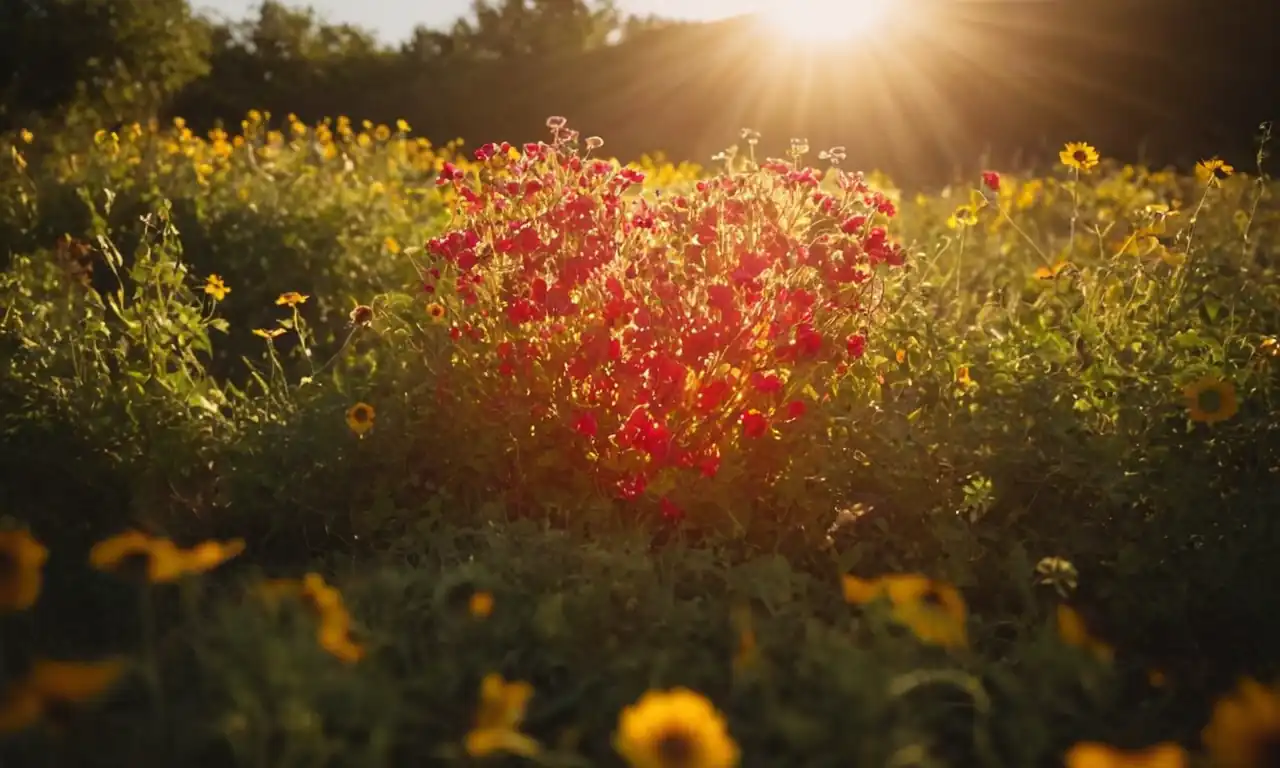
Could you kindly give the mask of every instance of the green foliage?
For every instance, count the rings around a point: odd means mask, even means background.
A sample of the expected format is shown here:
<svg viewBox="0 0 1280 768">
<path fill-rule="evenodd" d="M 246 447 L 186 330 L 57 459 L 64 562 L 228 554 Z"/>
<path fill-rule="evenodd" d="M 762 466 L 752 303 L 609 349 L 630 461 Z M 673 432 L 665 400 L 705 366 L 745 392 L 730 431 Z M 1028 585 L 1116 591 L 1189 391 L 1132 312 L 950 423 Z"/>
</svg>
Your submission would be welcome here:
<svg viewBox="0 0 1280 768">
<path fill-rule="evenodd" d="M 680 212 L 715 213 L 724 244 L 751 243 L 783 222 L 810 246 L 864 231 L 821 207 L 841 174 L 812 175 L 787 165 L 717 169 L 700 197 L 686 171 L 610 193 L 622 167 L 566 154 L 544 186 L 556 194 L 500 204 L 521 152 L 489 147 L 479 162 L 410 138 L 408 126 L 286 120 L 251 113 L 237 135 L 152 125 L 0 139 L 0 232 L 9 256 L 0 284 L 0 515 L 5 534 L 26 526 L 51 551 L 35 608 L 0 615 L 0 684 L 16 692 L 32 659 L 130 656 L 127 674 L 99 701 L 67 708 L 61 756 L 75 765 L 342 765 L 467 764 L 463 748 L 485 674 L 531 683 L 534 694 L 520 729 L 545 746 L 544 765 L 614 765 L 619 712 L 649 689 L 688 685 L 722 710 L 747 765 L 952 764 L 1049 765 L 1082 739 L 1135 748 L 1169 738 L 1193 744 L 1212 700 L 1236 675 L 1272 676 L 1280 627 L 1256 587 L 1276 581 L 1277 379 L 1280 323 L 1275 183 L 1262 172 L 1193 178 L 1114 165 L 962 186 L 910 200 L 878 176 L 857 181 L 849 211 L 875 208 L 907 262 L 865 281 L 876 311 L 858 315 L 866 349 L 846 341 L 847 316 L 821 314 L 834 356 L 811 370 L 782 356 L 808 409 L 745 448 L 735 419 L 718 479 L 674 475 L 632 500 L 596 478 L 564 402 L 565 368 L 591 318 L 514 317 L 525 261 L 503 250 L 501 229 L 524 217 L 557 224 L 557 249 L 540 240 L 543 273 L 555 279 L 600 232 L 625 233 L 612 264 L 642 309 L 691 301 L 740 268 L 746 248 L 713 253 Z M 847 575 L 919 574 L 960 587 L 968 642 L 945 650 L 911 636 L 900 604 L 840 595 Z M 190 574 L 222 563 L 197 541 L 243 537 L 246 551 L 216 571 L 141 588 L 85 567 L 92 543 L 133 526 L 172 538 Z M 484 235 L 482 283 L 469 295 L 433 237 L 470 228 Z M 762 278 L 843 298 L 835 273 L 795 265 Z M 57 735 L 36 727 L 5 741 L 0 756 L 21 765 L 41 758 Z M 616 229 L 556 222 L 565 202 L 617 212 Z M 502 342 L 537 342 L 528 377 L 507 376 Z M 300 600 L 268 600 L 276 582 L 322 572 L 342 593 L 304 581 Z M 1080 608 L 1095 644 L 1072 640 L 1056 610 L 1065 598 Z M 657 526 L 663 497 L 697 500 Z M 620 424 L 602 409 L 600 447 Z M 576 303 L 601 309 L 587 282 Z M 648 324 L 679 339 L 689 326 Z M 1158 689 L 1147 678 L 1154 665 L 1169 679 Z M 372 426 L 351 411 L 367 403 Z"/>
<path fill-rule="evenodd" d="M 14 0 L 0 9 L 0 73 L 0 130 L 34 126 L 33 120 L 41 116 L 52 118 L 69 109 L 88 110 L 87 121 L 108 124 L 118 121 L 145 119 L 181 88 L 208 71 L 208 26 L 193 16 L 188 0 Z"/>
</svg>

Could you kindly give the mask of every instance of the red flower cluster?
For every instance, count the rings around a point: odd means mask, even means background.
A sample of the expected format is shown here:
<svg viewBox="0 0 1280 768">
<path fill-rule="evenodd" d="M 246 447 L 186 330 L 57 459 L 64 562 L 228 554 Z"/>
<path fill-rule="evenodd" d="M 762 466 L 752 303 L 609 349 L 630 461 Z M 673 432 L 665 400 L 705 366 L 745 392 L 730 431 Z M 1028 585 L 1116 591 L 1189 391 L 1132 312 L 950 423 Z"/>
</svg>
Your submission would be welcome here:
<svg viewBox="0 0 1280 768">
<path fill-rule="evenodd" d="M 485 145 L 474 154 L 482 169 L 473 177 L 447 166 L 439 177 L 459 194 L 458 228 L 428 242 L 430 280 L 453 286 L 456 298 L 452 380 L 468 384 L 448 389 L 474 401 L 495 403 L 494 420 L 508 419 L 517 442 L 543 435 L 534 451 L 557 451 L 556 471 L 585 471 L 626 499 L 638 498 L 663 472 L 715 477 L 725 457 L 751 451 L 803 421 L 809 406 L 799 396 L 864 354 L 867 328 L 873 326 L 878 269 L 903 265 L 904 253 L 884 227 L 895 212 L 891 201 L 869 187 L 861 175 L 835 170 L 834 190 L 823 189 L 821 172 L 774 159 L 743 173 L 725 173 L 699 182 L 686 195 L 635 195 L 644 178 L 640 171 L 581 156 L 571 131 L 557 131 L 554 143 Z M 659 493 L 663 518 L 679 518 L 678 501 Z"/>
</svg>

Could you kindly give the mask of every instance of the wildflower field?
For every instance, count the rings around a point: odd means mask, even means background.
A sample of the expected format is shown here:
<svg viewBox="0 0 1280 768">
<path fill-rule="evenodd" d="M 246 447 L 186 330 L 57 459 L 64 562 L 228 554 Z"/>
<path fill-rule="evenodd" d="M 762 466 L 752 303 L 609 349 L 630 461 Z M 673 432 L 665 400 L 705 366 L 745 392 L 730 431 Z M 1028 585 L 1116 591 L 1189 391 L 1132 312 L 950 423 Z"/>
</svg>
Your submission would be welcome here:
<svg viewBox="0 0 1280 768">
<path fill-rule="evenodd" d="M 844 166 L 844 150 L 793 142 L 786 158 L 761 157 L 753 131 L 704 167 L 609 160 L 608 144 L 552 117 L 542 143 L 432 146 L 410 127 L 250 113 L 237 130 L 196 135 L 182 122 L 0 137 L 0 440 L 0 766 L 377 766 L 511 764 L 661 768 L 916 766 L 1251 768 L 1280 765 L 1280 622 L 1272 593 L 1280 578 L 1280 187 L 1266 175 L 1267 126 L 1253 169 L 1207 157 L 1191 174 L 1121 165 L 1087 142 L 1068 143 L 1040 178 L 1000 168 L 923 195 Z"/>
</svg>

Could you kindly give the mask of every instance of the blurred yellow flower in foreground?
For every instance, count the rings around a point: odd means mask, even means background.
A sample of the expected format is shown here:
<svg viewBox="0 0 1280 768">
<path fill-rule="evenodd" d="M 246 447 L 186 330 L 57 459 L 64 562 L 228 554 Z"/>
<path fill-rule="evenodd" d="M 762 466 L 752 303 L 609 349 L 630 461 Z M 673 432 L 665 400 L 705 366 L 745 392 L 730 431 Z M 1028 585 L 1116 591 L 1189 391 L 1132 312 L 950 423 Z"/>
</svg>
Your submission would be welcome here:
<svg viewBox="0 0 1280 768">
<path fill-rule="evenodd" d="M 1133 751 L 1121 750 L 1105 744 L 1094 742 L 1081 742 L 1072 747 L 1064 757 L 1065 768 L 1185 768 L 1189 763 L 1188 755 L 1185 749 L 1174 743 L 1168 742 L 1154 745 L 1145 749 Z"/>
<path fill-rule="evenodd" d="M 12 683 L 0 699 L 0 733 L 23 730 L 47 719 L 54 725 L 60 724 L 57 719 L 67 716 L 73 706 L 86 703 L 102 695 L 118 680 L 124 669 L 123 661 L 114 659 L 97 662 L 76 662 L 39 659 L 34 662 L 26 676 Z"/>
<path fill-rule="evenodd" d="M 364 648 L 353 640 L 351 635 L 352 621 L 340 591 L 327 583 L 319 573 L 309 572 L 300 580 L 290 579 L 275 579 L 262 582 L 257 589 L 258 596 L 274 609 L 282 598 L 293 598 L 299 600 L 318 621 L 316 633 L 317 644 L 336 658 L 349 664 L 359 661 L 364 655 Z"/>
<path fill-rule="evenodd" d="M 301 294 L 295 291 L 290 291 L 282 294 L 276 299 L 276 304 L 282 306 L 295 307 L 305 302 L 309 299 L 308 295 Z"/>
<path fill-rule="evenodd" d="M 25 529 L 0 531 L 0 613 L 26 610 L 33 606 L 38 598 L 42 585 L 42 570 L 48 556 L 48 550 Z"/>
<path fill-rule="evenodd" d="M 891 605 L 894 620 L 910 629 L 921 641 L 945 647 L 964 647 L 968 645 L 967 626 L 967 606 L 955 586 L 914 574 L 896 574 L 869 580 L 846 574 L 843 579 L 843 591 L 846 602 L 862 605 L 870 604 L 882 597 L 887 597 Z"/>
<path fill-rule="evenodd" d="M 668 691 L 649 690 L 634 704 L 625 708 L 620 715 L 614 742 L 615 749 L 632 768 L 733 768 L 740 760 L 739 748 L 729 733 L 724 719 L 711 702 L 701 694 L 686 688 L 676 688 Z"/>
<path fill-rule="evenodd" d="M 1215 768 L 1267 768 L 1275 764 L 1277 747 L 1280 742 L 1280 693 L 1249 677 L 1238 683 L 1234 691 L 1216 702 L 1209 722 L 1202 732 L 1201 740 Z"/>
<path fill-rule="evenodd" d="M 519 731 L 520 725 L 525 715 L 528 702 L 533 694 L 532 686 L 525 682 L 508 682 L 500 675 L 491 672 L 481 683 L 481 695 L 474 726 L 466 736 L 465 747 L 468 754 L 473 757 L 482 757 L 503 752 L 526 756 L 532 756 L 541 750 L 537 741 Z"/>
<path fill-rule="evenodd" d="M 1114 658 L 1114 649 L 1108 644 L 1098 639 L 1090 633 L 1083 618 L 1077 610 L 1067 604 L 1059 604 L 1057 608 L 1056 617 L 1057 628 L 1060 639 L 1067 645 L 1087 651 L 1102 661 L 1109 662 Z"/>
<path fill-rule="evenodd" d="M 131 530 L 103 540 L 93 546 L 89 555 L 90 565 L 97 570 L 124 576 L 137 576 L 150 583 L 166 583 L 175 581 L 183 576 L 208 572 L 242 553 L 246 544 L 240 539 L 223 542 L 204 542 L 189 550 L 181 549 L 169 539 L 154 537 L 137 530 Z"/>
</svg>

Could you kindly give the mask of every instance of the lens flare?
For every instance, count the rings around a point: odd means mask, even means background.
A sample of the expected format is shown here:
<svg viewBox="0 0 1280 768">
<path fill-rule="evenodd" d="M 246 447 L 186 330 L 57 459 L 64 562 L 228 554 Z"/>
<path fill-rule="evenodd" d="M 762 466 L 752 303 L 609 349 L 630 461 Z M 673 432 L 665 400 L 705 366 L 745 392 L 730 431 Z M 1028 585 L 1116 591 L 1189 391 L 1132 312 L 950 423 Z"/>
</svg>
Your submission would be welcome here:
<svg viewBox="0 0 1280 768">
<path fill-rule="evenodd" d="M 871 36 L 883 29 L 890 15 L 893 0 L 774 0 L 762 6 L 755 14 L 759 22 L 772 32 L 794 40 L 814 42 L 843 42 Z"/>
</svg>

